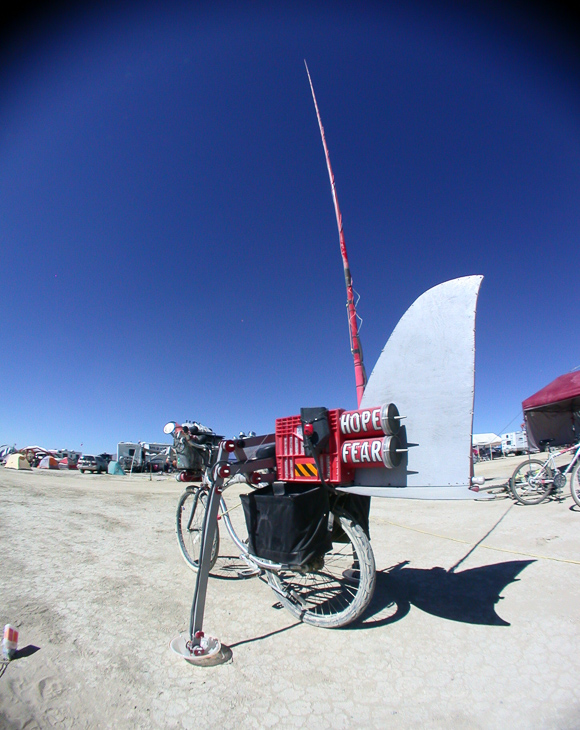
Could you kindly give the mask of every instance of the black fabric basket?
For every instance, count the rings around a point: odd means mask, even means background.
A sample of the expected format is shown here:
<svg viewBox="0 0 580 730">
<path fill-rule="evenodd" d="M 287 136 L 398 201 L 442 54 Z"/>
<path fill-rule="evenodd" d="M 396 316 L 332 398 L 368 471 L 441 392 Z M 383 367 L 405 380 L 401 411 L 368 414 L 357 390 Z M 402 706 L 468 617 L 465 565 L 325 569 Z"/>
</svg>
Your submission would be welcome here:
<svg viewBox="0 0 580 730">
<path fill-rule="evenodd" d="M 328 528 L 329 504 L 327 490 L 320 486 L 313 488 L 308 485 L 286 484 L 285 494 L 275 494 L 271 485 L 241 496 L 249 538 L 249 552 L 254 555 L 275 562 L 290 565 L 303 565 L 322 555 L 332 548 L 331 533 Z"/>
</svg>

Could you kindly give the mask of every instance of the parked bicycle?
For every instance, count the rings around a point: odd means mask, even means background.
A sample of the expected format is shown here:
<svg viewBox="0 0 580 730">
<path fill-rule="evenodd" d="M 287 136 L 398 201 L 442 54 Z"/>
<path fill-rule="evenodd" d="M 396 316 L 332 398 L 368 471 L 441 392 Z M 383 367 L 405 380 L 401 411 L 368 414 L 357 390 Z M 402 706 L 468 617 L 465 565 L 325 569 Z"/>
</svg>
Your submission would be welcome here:
<svg viewBox="0 0 580 730">
<path fill-rule="evenodd" d="M 509 484 L 512 495 L 519 502 L 525 505 L 538 504 L 545 500 L 551 494 L 557 494 L 561 493 L 566 484 L 567 476 L 571 471 L 570 484 L 571 495 L 576 504 L 580 507 L 580 442 L 562 450 L 550 452 L 548 458 L 544 461 L 530 458 L 520 464 L 515 470 L 510 480 Z M 563 469 L 555 465 L 555 459 L 563 454 L 575 452 L 571 462 Z"/>
<path fill-rule="evenodd" d="M 362 614 L 372 598 L 376 579 L 375 561 L 369 539 L 363 527 L 348 511 L 348 496 L 323 483 L 297 484 L 277 481 L 274 434 L 227 440 L 196 424 L 182 427 L 172 421 L 164 429 L 167 434 L 173 434 L 180 481 L 191 481 L 179 499 L 176 524 L 179 548 L 188 566 L 198 573 L 203 560 L 204 535 L 210 522 L 219 519 L 239 552 L 243 575 L 263 575 L 283 606 L 303 622 L 326 628 L 337 628 L 349 624 Z M 237 483 L 250 491 L 241 498 L 248 527 L 245 534 L 240 534 L 243 528 L 234 529 L 230 513 L 238 506 L 227 503 L 223 492 Z M 204 540 L 211 540 L 210 558 L 204 562 L 212 570 L 219 558 L 220 538 L 216 521 L 215 532 Z M 200 598 L 196 587 L 196 599 L 202 604 L 197 610 L 198 618 L 192 618 L 191 635 L 201 623 L 205 590 Z M 288 528 L 293 531 L 291 548 L 287 544 L 285 532 Z M 219 518 L 217 504 L 212 508 L 212 499 L 219 499 Z M 264 529 L 269 538 L 263 543 Z M 271 503 L 276 509 L 269 511 Z"/>
</svg>

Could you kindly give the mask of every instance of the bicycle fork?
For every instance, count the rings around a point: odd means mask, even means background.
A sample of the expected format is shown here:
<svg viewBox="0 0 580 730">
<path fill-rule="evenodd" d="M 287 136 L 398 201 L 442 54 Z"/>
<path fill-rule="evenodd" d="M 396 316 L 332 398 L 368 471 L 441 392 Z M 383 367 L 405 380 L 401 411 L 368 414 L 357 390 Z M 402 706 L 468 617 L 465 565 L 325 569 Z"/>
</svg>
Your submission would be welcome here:
<svg viewBox="0 0 580 730">
<path fill-rule="evenodd" d="M 202 528 L 202 535 L 197 575 L 190 617 L 189 636 L 189 649 L 196 656 L 201 657 L 205 652 L 201 643 L 204 636 L 203 627 L 203 621 L 209 574 L 212 549 L 216 531 L 218 529 L 217 522 L 223 484 L 225 475 L 220 474 L 223 454 L 220 446 L 217 462 L 212 471 L 214 472 L 209 492 L 208 503 L 205 513 Z"/>
</svg>

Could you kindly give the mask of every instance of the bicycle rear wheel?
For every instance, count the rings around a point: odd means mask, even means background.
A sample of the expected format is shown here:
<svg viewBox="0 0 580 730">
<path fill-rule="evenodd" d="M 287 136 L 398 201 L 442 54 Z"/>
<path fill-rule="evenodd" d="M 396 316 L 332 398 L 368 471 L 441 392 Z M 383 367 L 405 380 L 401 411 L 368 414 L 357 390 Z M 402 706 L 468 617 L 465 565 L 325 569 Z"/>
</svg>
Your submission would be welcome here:
<svg viewBox="0 0 580 730">
<path fill-rule="evenodd" d="M 208 490 L 198 487 L 186 490 L 181 496 L 178 503 L 176 522 L 178 542 L 181 553 L 188 566 L 196 572 L 199 567 L 199 558 L 201 546 L 203 524 L 208 502 Z M 217 524 L 211 553 L 210 570 L 214 567 L 218 556 L 219 548 L 219 532 Z"/>
<path fill-rule="evenodd" d="M 339 628 L 356 620 L 366 609 L 372 597 L 376 581 L 376 571 L 374 557 L 369 540 L 361 526 L 345 513 L 334 513 L 335 520 L 339 522 L 346 537 L 346 542 L 334 542 L 332 550 L 325 554 L 319 565 L 306 567 L 302 570 L 283 570 L 279 572 L 266 571 L 268 582 L 284 606 L 294 615 L 305 623 L 324 628 Z"/>
<path fill-rule="evenodd" d="M 572 472 L 571 477 L 570 485 L 571 491 L 571 495 L 575 503 L 580 507 L 580 462 L 577 463 Z"/>
<path fill-rule="evenodd" d="M 528 459 L 517 467 L 512 476 L 509 483 L 512 494 L 515 499 L 522 504 L 527 505 L 538 504 L 547 498 L 553 487 L 553 476 L 552 471 L 549 467 L 539 460 L 535 459 Z"/>
</svg>

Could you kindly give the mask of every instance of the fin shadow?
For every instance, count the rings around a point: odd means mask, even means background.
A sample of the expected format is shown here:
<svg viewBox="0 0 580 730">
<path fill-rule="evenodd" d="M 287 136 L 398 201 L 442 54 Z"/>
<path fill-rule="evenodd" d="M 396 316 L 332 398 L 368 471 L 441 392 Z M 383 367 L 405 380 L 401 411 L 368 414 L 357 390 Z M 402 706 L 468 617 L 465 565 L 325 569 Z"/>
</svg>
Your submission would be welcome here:
<svg viewBox="0 0 580 730">
<path fill-rule="evenodd" d="M 231 649 L 245 644 L 252 643 L 266 639 L 278 634 L 282 633 L 301 625 L 301 622 L 297 622 L 276 630 L 275 630 L 265 634 L 251 638 L 241 640 L 235 643 L 229 645 L 230 650 Z"/>
<path fill-rule="evenodd" d="M 40 650 L 40 647 L 33 645 L 29 644 L 29 645 L 17 650 L 13 660 L 18 660 L 16 659 L 24 658 L 30 656 Z"/>
<path fill-rule="evenodd" d="M 406 561 L 385 571 L 377 571 L 377 583 L 374 598 L 359 624 L 360 628 L 378 627 L 398 621 L 408 614 L 412 605 L 430 614 L 450 620 L 464 623 L 495 626 L 507 626 L 511 625 L 496 613 L 496 605 L 502 598 L 501 593 L 507 585 L 516 581 L 520 572 L 535 560 L 522 560 L 498 563 L 457 572 L 448 571 L 441 567 L 434 567 L 430 569 L 415 569 L 406 567 Z M 393 607 L 395 612 L 385 618 L 379 615 L 388 607 Z"/>
</svg>

